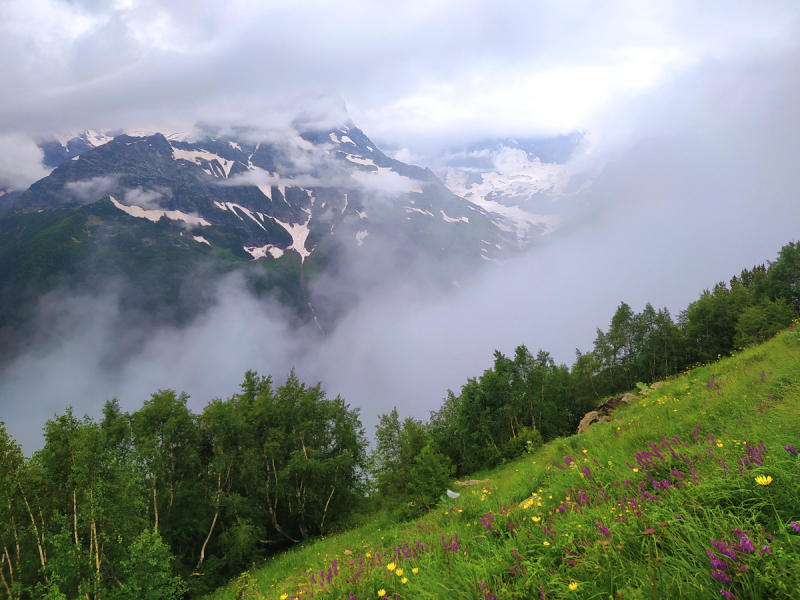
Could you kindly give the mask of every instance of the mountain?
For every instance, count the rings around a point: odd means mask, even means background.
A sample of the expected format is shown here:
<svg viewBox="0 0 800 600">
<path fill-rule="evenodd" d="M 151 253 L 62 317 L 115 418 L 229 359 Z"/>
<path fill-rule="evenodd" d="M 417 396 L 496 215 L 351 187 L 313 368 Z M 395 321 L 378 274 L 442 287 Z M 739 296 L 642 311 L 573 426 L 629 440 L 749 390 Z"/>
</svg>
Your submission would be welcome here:
<svg viewBox="0 0 800 600">
<path fill-rule="evenodd" d="M 351 121 L 333 129 L 304 129 L 278 134 L 245 127 L 222 129 L 200 124 L 190 134 L 91 132 L 41 143 L 46 162 L 54 171 L 5 203 L 0 195 L 0 329 L 27 322 L 39 298 L 60 286 L 95 290 L 115 282 L 124 314 L 155 321 L 187 322 L 208 305 L 214 282 L 233 271 L 242 273 L 255 294 L 276 296 L 300 320 L 316 319 L 323 330 L 357 302 L 356 290 L 422 274 L 436 285 L 450 286 L 482 264 L 501 261 L 517 251 L 516 235 L 497 225 L 487 210 L 452 193 L 431 171 L 389 158 Z"/>
<path fill-rule="evenodd" d="M 561 224 L 562 218 L 554 209 L 553 202 L 564 194 L 568 186 L 575 184 L 566 163 L 586 142 L 584 134 L 578 133 L 545 139 L 490 139 L 462 148 L 451 149 L 438 159 L 442 176 L 448 188 L 457 195 L 466 199 L 494 215 L 495 222 L 506 231 L 516 235 L 521 246 L 529 243 L 535 236 L 551 233 Z"/>
</svg>

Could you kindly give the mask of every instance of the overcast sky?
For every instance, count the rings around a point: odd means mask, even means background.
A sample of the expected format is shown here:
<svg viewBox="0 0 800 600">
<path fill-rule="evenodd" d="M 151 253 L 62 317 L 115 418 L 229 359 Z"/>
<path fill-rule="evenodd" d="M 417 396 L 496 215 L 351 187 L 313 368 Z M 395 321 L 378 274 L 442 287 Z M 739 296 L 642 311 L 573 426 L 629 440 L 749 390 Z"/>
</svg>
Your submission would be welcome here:
<svg viewBox="0 0 800 600">
<path fill-rule="evenodd" d="M 486 134 L 513 135 L 561 133 L 598 126 L 604 112 L 668 82 L 688 69 L 710 61 L 744 61 L 775 56 L 793 49 L 797 35 L 797 1 L 669 1 L 613 0 L 601 3 L 585 0 L 530 1 L 412 0 L 374 2 L 370 0 L 273 0 L 269 2 L 190 0 L 6 0 L 0 3 L 0 76 L 5 92 L 0 100 L 0 129 L 4 132 L 46 132 L 75 129 L 189 125 L 198 118 L 224 114 L 243 119 L 269 119 L 268 113 L 295 106 L 298 99 L 322 94 L 342 96 L 357 123 L 374 138 L 397 144 L 412 144 L 419 139 L 466 138 Z"/>
<path fill-rule="evenodd" d="M 163 332 L 119 377 L 105 378 L 101 368 L 105 312 L 79 300 L 65 314 L 93 315 L 93 327 L 75 327 L 62 346 L 24 357 L 7 371 L 0 397 L 48 398 L 47 411 L 92 396 L 91 410 L 116 393 L 131 411 L 160 386 L 191 392 L 198 409 L 211 397 L 232 394 L 246 367 L 274 373 L 279 381 L 291 367 L 362 408 L 367 424 L 397 403 L 403 413 L 425 418 L 447 392 L 490 366 L 494 348 L 510 353 L 517 344 L 550 350 L 559 362 L 572 363 L 575 348 L 590 349 L 596 326 L 605 327 L 622 299 L 639 312 L 647 301 L 679 312 L 704 288 L 775 256 L 782 244 L 800 238 L 800 34 L 798 1 L 518 1 L 471 2 L 466 0 L 213 2 L 202 0 L 3 0 L 0 4 L 0 175 L 22 184 L 43 174 L 31 136 L 93 128 L 185 129 L 198 119 L 280 126 L 289 122 L 298 106 L 324 112 L 330 97 L 343 99 L 354 122 L 384 147 L 405 148 L 423 162 L 443 147 L 493 136 L 541 136 L 583 130 L 592 144 L 571 168 L 591 174 L 592 186 L 579 196 L 561 199 L 552 212 L 567 215 L 564 226 L 526 257 L 464 284 L 461 294 L 433 299 L 415 293 L 375 296 L 310 353 L 270 310 L 254 305 L 233 286 L 220 292 L 220 306 L 193 330 Z M 33 424 L 27 403 L 0 414 L 7 422 L 28 420 L 23 438 L 31 449 L 42 418 Z"/>
</svg>

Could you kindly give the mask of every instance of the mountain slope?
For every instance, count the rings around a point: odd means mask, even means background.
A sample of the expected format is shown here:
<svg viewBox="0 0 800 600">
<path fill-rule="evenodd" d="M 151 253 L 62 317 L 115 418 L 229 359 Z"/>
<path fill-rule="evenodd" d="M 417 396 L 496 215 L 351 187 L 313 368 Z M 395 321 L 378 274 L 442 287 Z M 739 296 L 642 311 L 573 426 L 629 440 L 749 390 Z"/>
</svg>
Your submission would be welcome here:
<svg viewBox="0 0 800 600">
<path fill-rule="evenodd" d="M 393 525 L 379 520 L 338 536 L 331 536 L 274 558 L 209 597 L 224 600 L 251 594 L 272 598 L 368 598 L 387 597 L 442 598 L 621 597 L 683 597 L 796 598 L 800 592 L 800 576 L 794 566 L 800 558 L 800 501 L 795 493 L 800 476 L 800 428 L 797 424 L 800 413 L 800 333 L 794 330 L 733 357 L 694 370 L 618 409 L 611 422 L 594 425 L 588 433 L 559 439 L 517 461 L 468 481 L 457 499 L 442 498 L 439 506 L 418 522 Z"/>
<path fill-rule="evenodd" d="M 120 287 L 124 307 L 158 321 L 185 322 L 203 310 L 214 283 L 230 271 L 242 271 L 256 293 L 275 295 L 302 320 L 316 318 L 325 329 L 355 304 L 358 290 L 420 275 L 447 287 L 483 263 L 502 260 L 515 252 L 515 239 L 494 224 L 488 212 L 450 192 L 431 171 L 390 159 L 352 122 L 331 130 L 305 130 L 278 134 L 243 127 L 223 131 L 202 125 L 189 135 L 86 133 L 70 139 L 43 143 L 52 172 L 23 192 L 13 192 L 13 202 L 0 203 L 0 325 L 14 328 L 30 320 L 38 298 L 58 285 L 93 289 L 111 283 Z M 25 336 L 6 332 L 6 340 Z"/>
</svg>

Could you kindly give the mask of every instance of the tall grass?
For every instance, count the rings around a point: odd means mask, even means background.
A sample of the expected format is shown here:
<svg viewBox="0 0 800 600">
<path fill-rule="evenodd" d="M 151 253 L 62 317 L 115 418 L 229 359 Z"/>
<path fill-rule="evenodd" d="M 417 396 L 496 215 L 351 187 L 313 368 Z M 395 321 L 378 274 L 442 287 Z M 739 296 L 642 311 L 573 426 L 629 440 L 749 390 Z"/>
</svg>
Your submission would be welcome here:
<svg viewBox="0 0 800 600">
<path fill-rule="evenodd" d="M 404 524 L 374 523 L 335 537 L 321 539 L 266 561 L 211 597 L 221 600 L 237 598 L 301 599 L 308 598 L 472 598 L 476 599 L 577 598 L 800 598 L 800 458 L 794 454 L 800 443 L 800 332 L 789 331 L 761 346 L 689 372 L 617 411 L 612 422 L 596 424 L 588 433 L 557 440 L 511 464 L 476 477 L 484 481 L 464 490 L 458 500 L 443 499 L 437 508 L 418 521 Z"/>
</svg>

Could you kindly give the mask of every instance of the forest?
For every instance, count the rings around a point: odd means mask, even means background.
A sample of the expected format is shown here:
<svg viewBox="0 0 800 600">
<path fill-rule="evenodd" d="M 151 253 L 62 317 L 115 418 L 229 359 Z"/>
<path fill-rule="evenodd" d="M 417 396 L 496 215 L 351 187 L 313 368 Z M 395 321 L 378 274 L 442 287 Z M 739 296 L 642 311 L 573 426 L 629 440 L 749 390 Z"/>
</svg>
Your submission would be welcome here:
<svg viewBox="0 0 800 600">
<path fill-rule="evenodd" d="M 379 511 L 397 520 L 413 518 L 436 504 L 452 480 L 511 460 L 549 440 L 573 434 L 582 416 L 605 398 L 681 373 L 696 364 L 708 362 L 769 338 L 800 316 L 800 242 L 785 244 L 774 261 L 752 268 L 705 291 L 674 319 L 668 310 L 646 305 L 639 314 L 622 302 L 606 330 L 598 329 L 591 351 L 577 352 L 573 366 L 558 365 L 545 349 L 534 353 L 521 344 L 510 358 L 495 351 L 493 367 L 465 383 L 459 393 L 449 392 L 427 421 L 401 417 L 397 409 L 381 415 L 371 447 L 356 410 L 340 397 L 329 398 L 320 385 L 303 384 L 293 371 L 281 385 L 252 371 L 245 374 L 239 391 L 226 400 L 212 399 L 198 415 L 189 410 L 187 396 L 171 390 L 158 390 L 134 413 L 124 413 L 115 399 L 107 402 L 99 419 L 76 416 L 71 408 L 44 424 L 44 447 L 27 458 L 3 425 L 0 431 L 0 596 L 15 599 L 157 599 L 198 597 L 225 583 L 255 562 L 308 539 L 347 528 Z"/>
</svg>

